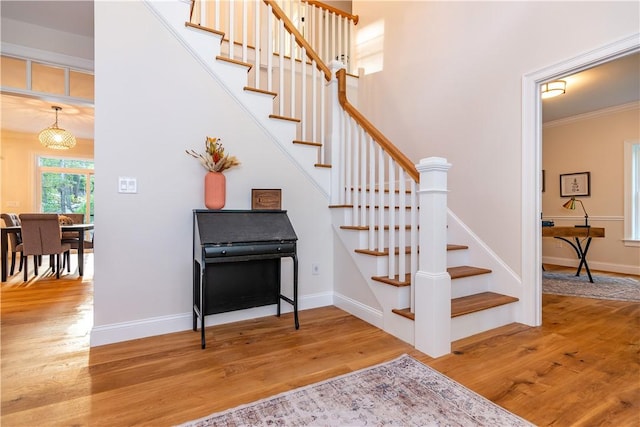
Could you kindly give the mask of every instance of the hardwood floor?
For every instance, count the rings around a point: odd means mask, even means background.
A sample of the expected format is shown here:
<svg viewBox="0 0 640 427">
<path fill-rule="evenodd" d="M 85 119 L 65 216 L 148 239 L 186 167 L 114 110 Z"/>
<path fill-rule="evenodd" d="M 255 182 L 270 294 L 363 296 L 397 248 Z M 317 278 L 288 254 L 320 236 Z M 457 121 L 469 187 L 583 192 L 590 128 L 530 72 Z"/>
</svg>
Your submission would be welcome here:
<svg viewBox="0 0 640 427">
<path fill-rule="evenodd" d="M 514 324 L 456 342 L 452 354 L 433 360 L 403 342 L 332 306 L 300 312 L 301 330 L 295 331 L 291 314 L 207 328 L 207 350 L 200 350 L 198 333 L 188 331 L 89 349 L 89 334 L 92 324 L 92 273 L 89 263 L 84 281 L 74 273 L 57 280 L 53 276 L 24 283 L 18 274 L 2 286 L 1 324 L 1 422 L 3 426 L 131 426 L 167 426 L 198 418 L 214 412 L 382 362 L 406 352 L 505 408 L 540 426 L 636 426 L 640 425 L 640 303 L 634 303 L 543 295 L 543 326 L 535 328 Z"/>
</svg>

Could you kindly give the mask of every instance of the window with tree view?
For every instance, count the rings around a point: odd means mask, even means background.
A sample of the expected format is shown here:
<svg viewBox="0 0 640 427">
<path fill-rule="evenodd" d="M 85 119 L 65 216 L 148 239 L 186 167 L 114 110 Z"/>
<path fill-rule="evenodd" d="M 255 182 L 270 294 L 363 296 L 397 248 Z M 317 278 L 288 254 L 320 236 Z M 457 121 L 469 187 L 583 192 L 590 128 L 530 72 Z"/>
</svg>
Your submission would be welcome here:
<svg viewBox="0 0 640 427">
<path fill-rule="evenodd" d="M 46 213 L 83 213 L 85 217 L 85 222 L 92 223 L 94 215 L 94 164 L 93 160 L 50 157 L 39 157 L 38 161 L 39 175 L 39 193 L 41 212 Z"/>
</svg>

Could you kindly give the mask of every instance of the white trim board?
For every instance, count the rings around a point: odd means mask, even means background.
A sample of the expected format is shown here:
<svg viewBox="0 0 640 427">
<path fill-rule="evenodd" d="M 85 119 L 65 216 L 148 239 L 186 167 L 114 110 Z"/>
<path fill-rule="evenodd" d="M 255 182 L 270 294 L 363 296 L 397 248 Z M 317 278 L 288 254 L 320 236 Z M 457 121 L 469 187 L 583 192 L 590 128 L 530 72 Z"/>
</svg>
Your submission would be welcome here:
<svg viewBox="0 0 640 427">
<path fill-rule="evenodd" d="M 542 277 L 541 264 L 541 211 L 542 130 L 542 109 L 539 93 L 539 87 L 542 82 L 563 77 L 594 66 L 640 50 L 640 32 L 577 56 L 524 75 L 522 82 L 522 195 L 522 281 L 526 294 L 523 299 L 524 321 L 527 325 L 538 326 L 542 321 L 541 281 Z"/>
</svg>

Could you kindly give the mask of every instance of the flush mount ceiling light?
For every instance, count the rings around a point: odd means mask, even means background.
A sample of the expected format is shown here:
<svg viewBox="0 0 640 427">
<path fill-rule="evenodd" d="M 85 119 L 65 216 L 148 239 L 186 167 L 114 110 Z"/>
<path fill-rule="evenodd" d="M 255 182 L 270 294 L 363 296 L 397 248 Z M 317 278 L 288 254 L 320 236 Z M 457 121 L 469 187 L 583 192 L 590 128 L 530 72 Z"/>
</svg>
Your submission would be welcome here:
<svg viewBox="0 0 640 427">
<path fill-rule="evenodd" d="M 544 99 L 551 98 L 565 93 L 566 87 L 566 82 L 562 80 L 553 81 L 541 84 L 541 98 Z"/>
<path fill-rule="evenodd" d="M 40 132 L 38 138 L 42 145 L 48 148 L 55 149 L 68 149 L 74 147 L 76 144 L 76 139 L 71 133 L 58 127 L 58 111 L 62 110 L 62 108 L 58 106 L 52 106 L 51 108 L 55 110 L 56 118 L 54 124 Z"/>
</svg>

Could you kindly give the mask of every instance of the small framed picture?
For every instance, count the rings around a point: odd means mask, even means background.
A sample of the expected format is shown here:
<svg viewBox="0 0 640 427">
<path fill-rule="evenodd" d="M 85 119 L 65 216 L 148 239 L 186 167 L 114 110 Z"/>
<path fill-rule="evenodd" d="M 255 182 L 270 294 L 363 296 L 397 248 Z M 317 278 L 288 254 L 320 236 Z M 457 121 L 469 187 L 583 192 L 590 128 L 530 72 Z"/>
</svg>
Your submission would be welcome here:
<svg viewBox="0 0 640 427">
<path fill-rule="evenodd" d="M 586 196 L 590 196 L 590 172 L 579 172 L 581 173 L 560 174 L 560 196 L 563 197 Z"/>
<path fill-rule="evenodd" d="M 252 210 L 281 210 L 281 189 L 252 189 L 252 195 L 251 202 Z"/>
</svg>

